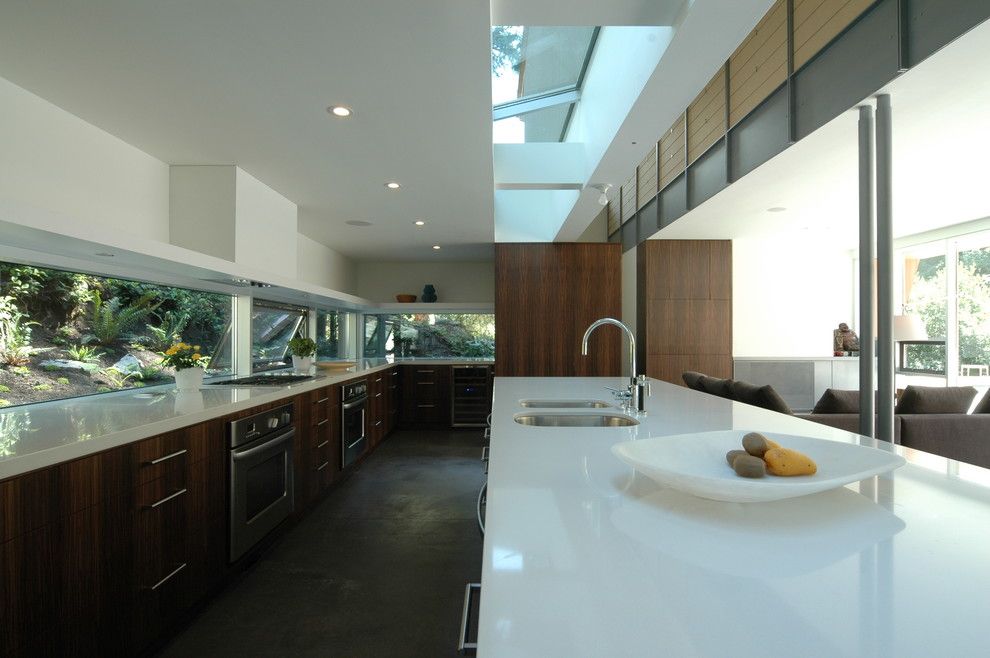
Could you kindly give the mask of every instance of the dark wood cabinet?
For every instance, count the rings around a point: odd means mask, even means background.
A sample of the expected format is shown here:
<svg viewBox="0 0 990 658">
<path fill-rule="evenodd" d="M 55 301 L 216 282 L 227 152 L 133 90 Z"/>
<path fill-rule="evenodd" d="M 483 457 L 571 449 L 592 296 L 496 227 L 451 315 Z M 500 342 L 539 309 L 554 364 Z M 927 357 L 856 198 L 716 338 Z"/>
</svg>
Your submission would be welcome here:
<svg viewBox="0 0 990 658">
<path fill-rule="evenodd" d="M 381 443 L 386 434 L 387 412 L 387 395 L 389 374 L 387 370 L 373 373 L 369 376 L 368 382 L 367 424 L 366 431 L 369 441 L 369 448 L 372 449 Z"/>
<path fill-rule="evenodd" d="M 385 382 L 386 383 L 385 398 L 385 432 L 386 436 L 390 434 L 397 428 L 399 420 L 399 414 L 401 398 L 401 371 L 400 367 L 396 366 L 391 368 L 387 371 Z"/>
<path fill-rule="evenodd" d="M 212 421 L 0 482 L 3 493 L 3 527 L 7 541 L 0 545 L 0 646 L 4 655 L 118 655 L 138 652 L 222 578 L 225 565 L 226 486 L 224 433 L 221 421 Z"/>
<path fill-rule="evenodd" d="M 621 333 L 614 327 L 597 331 L 590 342 L 588 356 L 581 356 L 581 340 L 584 332 L 593 321 L 606 317 L 621 318 L 621 245 L 597 243 L 542 243 L 538 244 L 495 244 L 496 293 L 495 298 L 496 346 L 495 376 L 615 376 L 620 374 L 622 365 Z"/>
<path fill-rule="evenodd" d="M 402 365 L 400 419 L 402 425 L 417 428 L 449 428 L 451 424 L 450 383 L 450 366 L 442 365 L 426 365 L 411 364 Z"/>
<path fill-rule="evenodd" d="M 297 397 L 294 405 L 297 410 L 296 428 L 297 434 L 294 446 L 296 518 L 303 516 L 311 505 L 322 497 L 334 482 L 340 470 L 341 456 L 340 391 L 338 386 L 328 386 Z"/>
</svg>

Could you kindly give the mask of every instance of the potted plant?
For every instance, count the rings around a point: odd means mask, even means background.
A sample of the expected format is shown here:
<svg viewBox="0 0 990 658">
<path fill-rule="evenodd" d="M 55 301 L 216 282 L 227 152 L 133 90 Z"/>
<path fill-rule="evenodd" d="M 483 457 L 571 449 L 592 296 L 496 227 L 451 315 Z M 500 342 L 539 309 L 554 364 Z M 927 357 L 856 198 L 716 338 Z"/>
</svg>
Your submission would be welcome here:
<svg viewBox="0 0 990 658">
<path fill-rule="evenodd" d="M 294 370 L 298 373 L 308 374 L 312 366 L 313 357 L 316 353 L 317 345 L 312 339 L 303 337 L 297 337 L 290 340 L 288 344 L 288 349 L 292 355 L 292 359 Z"/>
<path fill-rule="evenodd" d="M 209 361 L 209 357 L 204 357 L 200 352 L 200 346 L 187 344 L 182 341 L 174 344 L 163 353 L 162 365 L 174 368 L 174 377 L 177 389 L 181 391 L 191 391 L 198 390 L 202 384 L 204 371 Z"/>
</svg>

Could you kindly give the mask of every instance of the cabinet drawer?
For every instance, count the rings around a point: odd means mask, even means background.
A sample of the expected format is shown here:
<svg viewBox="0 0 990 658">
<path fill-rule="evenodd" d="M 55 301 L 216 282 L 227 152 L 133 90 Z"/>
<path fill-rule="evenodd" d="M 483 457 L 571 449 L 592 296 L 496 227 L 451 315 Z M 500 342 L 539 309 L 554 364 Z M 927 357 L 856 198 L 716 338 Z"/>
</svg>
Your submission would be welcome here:
<svg viewBox="0 0 990 658">
<path fill-rule="evenodd" d="M 185 432 L 174 432 L 138 442 L 131 449 L 131 463 L 136 472 L 135 485 L 141 485 L 169 474 L 177 470 L 183 472 L 190 457 L 187 438 Z"/>
</svg>

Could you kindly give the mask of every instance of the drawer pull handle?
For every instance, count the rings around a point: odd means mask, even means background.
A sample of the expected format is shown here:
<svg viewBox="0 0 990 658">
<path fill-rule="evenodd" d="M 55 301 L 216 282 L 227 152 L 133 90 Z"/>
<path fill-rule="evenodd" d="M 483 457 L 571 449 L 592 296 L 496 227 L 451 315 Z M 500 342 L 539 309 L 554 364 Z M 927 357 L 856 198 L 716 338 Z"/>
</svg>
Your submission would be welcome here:
<svg viewBox="0 0 990 658">
<path fill-rule="evenodd" d="M 314 470 L 318 471 L 321 471 L 328 466 L 330 462 L 329 463 L 329 460 L 319 466 Z"/>
<path fill-rule="evenodd" d="M 472 603 L 474 598 L 473 594 L 476 589 L 480 596 L 481 583 L 468 583 L 466 587 L 462 614 L 461 629 L 458 645 L 458 652 L 464 655 L 474 655 L 478 647 L 476 639 L 472 641 L 471 634 L 472 611 L 473 607 Z"/>
<path fill-rule="evenodd" d="M 427 373 L 434 374 L 436 370 L 432 369 L 419 369 L 415 372 L 420 373 Z"/>
<path fill-rule="evenodd" d="M 150 588 L 151 591 L 155 591 L 187 567 L 187 563 L 182 563 L 175 569 L 163 578 Z"/>
<path fill-rule="evenodd" d="M 375 424 L 376 427 L 381 426 L 383 423 L 383 421 L 377 421 Z"/>
<path fill-rule="evenodd" d="M 324 441 L 317 446 L 317 449 L 320 449 L 327 445 L 329 443 L 329 439 Z"/>
<path fill-rule="evenodd" d="M 316 401 L 316 404 L 321 404 L 327 402 L 329 398 L 327 396 Z"/>
<path fill-rule="evenodd" d="M 145 506 L 145 509 L 154 509 L 160 506 L 169 501 L 174 499 L 187 493 L 187 489 L 183 488 L 150 505 Z"/>
<path fill-rule="evenodd" d="M 484 462 L 488 462 L 489 458 L 489 447 L 485 445 L 482 449 L 482 454 L 481 461 Z"/>
<path fill-rule="evenodd" d="M 382 377 L 379 377 L 375 379 L 376 384 L 377 383 L 382 381 Z"/>
<path fill-rule="evenodd" d="M 382 397 L 382 393 L 378 393 L 374 396 L 377 398 Z"/>
<path fill-rule="evenodd" d="M 420 408 L 435 408 L 436 405 L 432 404 L 418 404 L 417 406 Z"/>
<path fill-rule="evenodd" d="M 417 385 L 435 385 L 435 382 L 417 382 Z"/>
<path fill-rule="evenodd" d="M 187 453 L 187 449 L 182 449 L 172 453 L 158 458 L 145 463 L 145 465 L 156 465 L 179 456 L 183 454 Z"/>
<path fill-rule="evenodd" d="M 320 427 L 324 425 L 329 422 L 329 419 L 325 419 L 317 423 L 317 427 Z"/>
</svg>

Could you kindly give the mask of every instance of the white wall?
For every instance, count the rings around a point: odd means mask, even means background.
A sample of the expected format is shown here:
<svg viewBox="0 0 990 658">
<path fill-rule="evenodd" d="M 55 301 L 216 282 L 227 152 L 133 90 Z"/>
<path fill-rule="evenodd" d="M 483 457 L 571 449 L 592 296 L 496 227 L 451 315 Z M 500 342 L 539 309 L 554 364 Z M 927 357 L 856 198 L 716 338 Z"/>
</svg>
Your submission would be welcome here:
<svg viewBox="0 0 990 658">
<path fill-rule="evenodd" d="M 235 261 L 239 264 L 256 267 L 287 277 L 297 277 L 297 252 L 298 210 L 295 204 L 238 167 L 236 181 L 236 206 Z"/>
<path fill-rule="evenodd" d="M 845 322 L 855 329 L 853 261 L 850 250 L 823 245 L 812 240 L 778 240 L 756 238 L 733 240 L 733 355 L 737 357 L 756 356 L 788 357 L 799 356 L 832 356 L 832 332 L 840 322 Z"/>
<path fill-rule="evenodd" d="M 180 166 L 170 166 L 170 240 L 172 244 L 231 261 L 235 261 L 235 245 L 232 237 L 235 231 L 236 208 L 234 192 L 236 181 L 236 167 L 227 165 L 221 166 Z"/>
<path fill-rule="evenodd" d="M 465 302 L 493 303 L 495 287 L 494 262 L 481 262 L 391 262 L 387 263 L 371 262 L 360 262 L 357 266 L 357 295 L 373 301 L 384 302 L 395 302 L 395 295 L 405 293 L 421 296 L 425 284 L 433 284 L 437 291 L 438 301 L 454 303 Z"/>
<path fill-rule="evenodd" d="M 297 271 L 296 278 L 304 281 L 335 290 L 352 294 L 356 294 L 356 266 L 350 259 L 303 234 L 297 234 Z"/>
<path fill-rule="evenodd" d="M 0 198 L 29 206 L 55 212 L 70 221 L 109 227 L 119 231 L 165 242 L 169 240 L 169 172 L 166 164 L 0 77 Z"/>
</svg>

